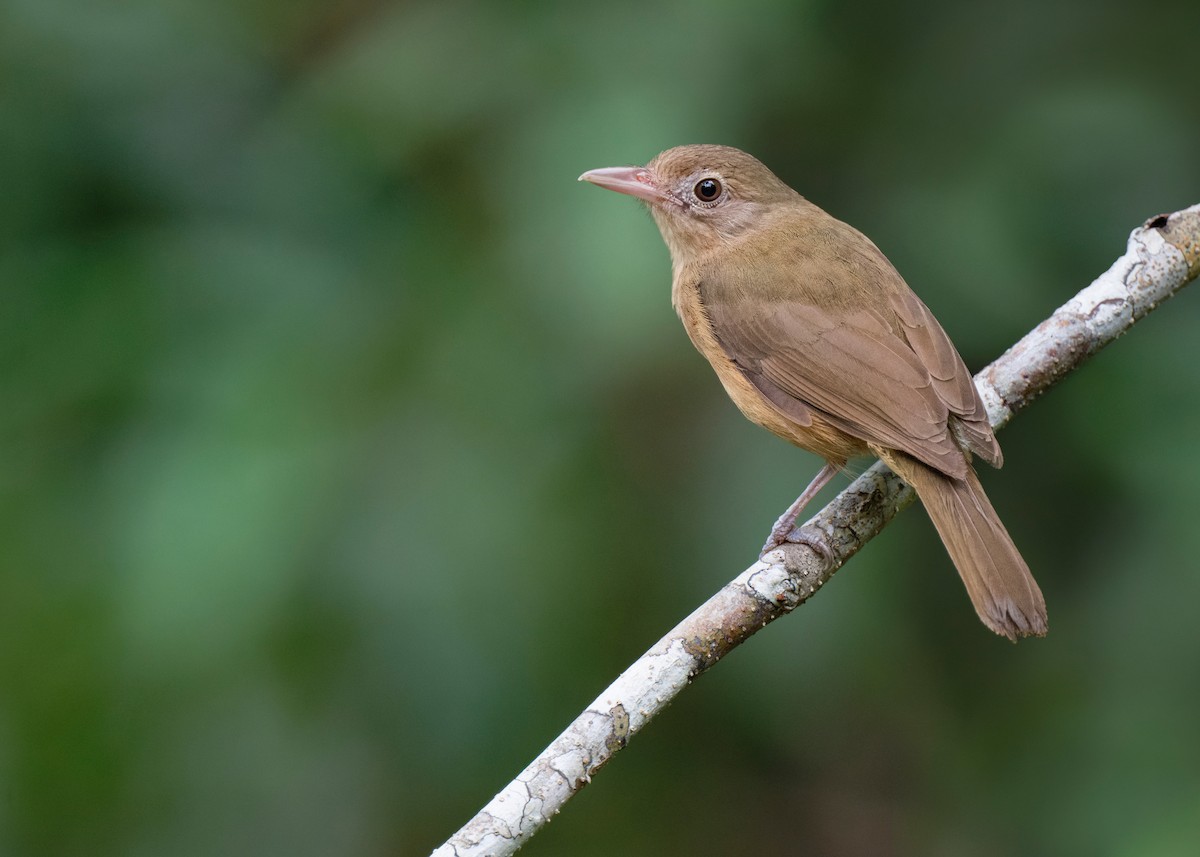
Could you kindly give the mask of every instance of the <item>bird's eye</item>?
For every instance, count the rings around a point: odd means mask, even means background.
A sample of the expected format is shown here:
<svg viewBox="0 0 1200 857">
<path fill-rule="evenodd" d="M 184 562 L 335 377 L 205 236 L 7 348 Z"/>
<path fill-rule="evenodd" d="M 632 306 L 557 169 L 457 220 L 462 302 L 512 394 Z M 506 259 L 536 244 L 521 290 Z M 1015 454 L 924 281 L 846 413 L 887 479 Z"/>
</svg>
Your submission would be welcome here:
<svg viewBox="0 0 1200 857">
<path fill-rule="evenodd" d="M 711 178 L 706 178 L 699 181 L 694 188 L 694 194 L 699 201 L 704 202 L 712 202 L 720 196 L 722 191 L 721 183 L 715 179 Z"/>
</svg>

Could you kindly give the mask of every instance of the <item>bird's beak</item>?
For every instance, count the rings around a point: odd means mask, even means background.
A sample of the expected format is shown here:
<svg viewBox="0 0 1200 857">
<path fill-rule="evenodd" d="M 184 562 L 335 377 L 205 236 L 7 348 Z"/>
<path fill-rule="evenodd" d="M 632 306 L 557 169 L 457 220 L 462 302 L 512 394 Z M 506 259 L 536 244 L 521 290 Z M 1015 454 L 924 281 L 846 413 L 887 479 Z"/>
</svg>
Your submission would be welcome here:
<svg viewBox="0 0 1200 857">
<path fill-rule="evenodd" d="M 654 184 L 650 172 L 642 167 L 613 167 L 591 170 L 582 174 L 578 180 L 588 182 L 604 188 L 636 197 L 652 203 L 665 201 L 671 198 Z"/>
</svg>

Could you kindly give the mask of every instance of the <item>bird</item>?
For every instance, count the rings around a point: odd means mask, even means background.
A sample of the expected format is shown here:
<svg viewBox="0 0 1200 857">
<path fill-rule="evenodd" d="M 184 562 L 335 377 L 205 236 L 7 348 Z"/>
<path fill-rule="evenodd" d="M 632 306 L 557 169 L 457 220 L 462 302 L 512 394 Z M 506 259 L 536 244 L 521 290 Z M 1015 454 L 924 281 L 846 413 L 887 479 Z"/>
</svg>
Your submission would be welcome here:
<svg viewBox="0 0 1200 857">
<path fill-rule="evenodd" d="M 685 145 L 666 150 L 643 165 L 587 170 L 578 180 L 635 197 L 646 204 L 668 248 L 672 267 L 672 303 L 693 345 L 708 360 L 732 401 L 750 421 L 825 460 L 825 465 L 774 526 L 761 555 L 792 539 L 809 540 L 792 532 L 801 509 L 853 458 L 874 454 L 916 491 L 957 569 L 976 612 L 986 627 L 1011 640 L 1048 632 L 1045 598 L 980 484 L 972 463 L 975 456 L 998 468 L 1003 457 L 973 378 L 946 332 L 872 240 L 800 195 L 751 154 L 722 145 Z"/>
</svg>

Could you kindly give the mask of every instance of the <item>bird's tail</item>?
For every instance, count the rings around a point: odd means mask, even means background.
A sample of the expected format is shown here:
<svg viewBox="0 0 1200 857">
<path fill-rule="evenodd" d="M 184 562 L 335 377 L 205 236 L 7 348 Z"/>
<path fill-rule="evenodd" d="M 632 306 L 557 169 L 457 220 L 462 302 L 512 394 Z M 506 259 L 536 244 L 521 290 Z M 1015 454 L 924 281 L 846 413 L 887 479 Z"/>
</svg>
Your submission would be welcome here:
<svg viewBox="0 0 1200 857">
<path fill-rule="evenodd" d="M 989 501 L 973 469 L 968 465 L 965 480 L 954 479 L 906 455 L 892 452 L 885 462 L 916 490 L 958 571 L 979 617 L 993 631 L 1012 640 L 1029 635 L 1043 636 L 1048 629 L 1045 603 L 1041 592 L 1029 569 Z"/>
</svg>

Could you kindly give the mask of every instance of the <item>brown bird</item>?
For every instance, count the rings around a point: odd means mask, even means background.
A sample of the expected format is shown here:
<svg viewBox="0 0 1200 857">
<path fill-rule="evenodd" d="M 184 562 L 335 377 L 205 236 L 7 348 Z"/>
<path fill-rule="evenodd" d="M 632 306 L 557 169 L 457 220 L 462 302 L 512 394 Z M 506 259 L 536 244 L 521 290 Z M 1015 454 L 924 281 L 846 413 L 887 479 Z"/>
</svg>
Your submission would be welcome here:
<svg viewBox="0 0 1200 857">
<path fill-rule="evenodd" d="M 980 619 L 992 630 L 1011 639 L 1047 633 L 1046 609 L 1041 591 L 984 492 L 971 465 L 972 453 L 999 468 L 1003 458 L 972 377 L 945 331 L 880 250 L 862 233 L 833 217 L 792 190 L 755 158 L 732 147 L 694 144 L 666 150 L 643 167 L 604 168 L 584 173 L 579 179 L 645 200 L 669 249 L 673 268 L 672 302 L 696 348 L 709 360 L 730 397 L 747 418 L 791 443 L 822 456 L 828 462 L 774 527 L 763 553 L 786 541 L 802 508 L 852 457 L 875 454 L 917 491 L 958 570 Z"/>
</svg>

